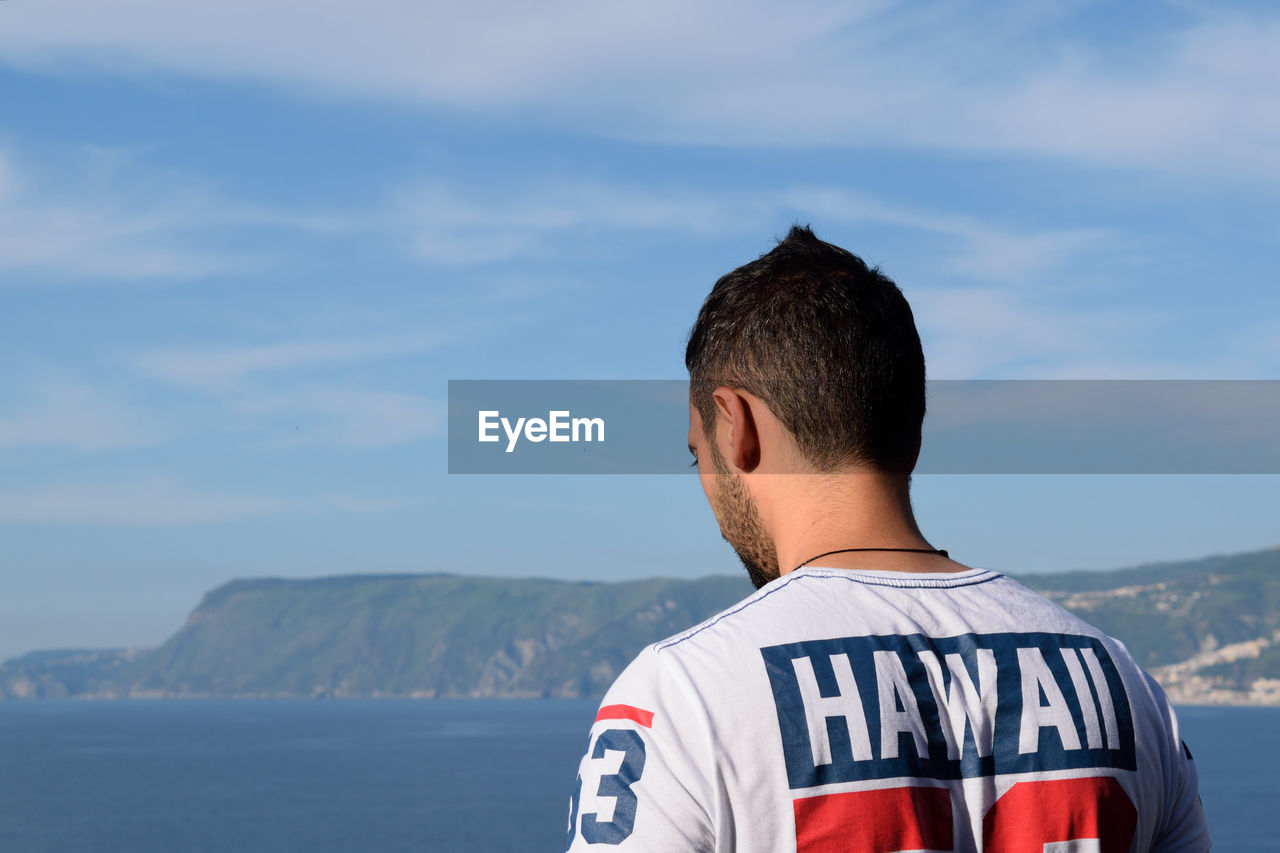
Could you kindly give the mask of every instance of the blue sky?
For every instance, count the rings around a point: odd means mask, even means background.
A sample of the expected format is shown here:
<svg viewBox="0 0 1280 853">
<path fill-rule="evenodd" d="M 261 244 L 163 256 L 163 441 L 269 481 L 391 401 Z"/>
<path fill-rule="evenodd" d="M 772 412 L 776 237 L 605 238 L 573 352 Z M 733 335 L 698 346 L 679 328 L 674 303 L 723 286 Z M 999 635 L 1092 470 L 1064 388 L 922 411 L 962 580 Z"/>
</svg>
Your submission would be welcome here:
<svg viewBox="0 0 1280 853">
<path fill-rule="evenodd" d="M 204 590 L 233 577 L 420 570 L 605 579 L 740 571 L 691 477 L 451 477 L 445 473 L 444 408 L 448 378 L 681 378 L 684 335 L 714 278 L 764 251 L 796 220 L 882 266 L 912 300 L 933 378 L 1280 378 L 1280 297 L 1274 263 L 1280 238 L 1280 14 L 1267 4 L 893 3 L 312 3 L 230 0 L 180 8 L 156 0 L 11 2 L 0 6 L 0 658 L 39 647 L 155 644 L 178 626 Z M 1277 477 L 917 477 L 914 496 L 926 535 L 964 562 L 1014 572 L 1120 565 L 1274 546 Z"/>
</svg>

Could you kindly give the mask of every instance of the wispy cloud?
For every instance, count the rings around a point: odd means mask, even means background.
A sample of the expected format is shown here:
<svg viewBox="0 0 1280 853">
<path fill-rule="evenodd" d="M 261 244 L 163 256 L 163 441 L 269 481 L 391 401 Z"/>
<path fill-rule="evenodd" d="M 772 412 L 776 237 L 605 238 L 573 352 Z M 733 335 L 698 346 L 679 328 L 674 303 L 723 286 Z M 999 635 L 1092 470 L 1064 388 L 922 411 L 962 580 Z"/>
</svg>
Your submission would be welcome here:
<svg viewBox="0 0 1280 853">
<path fill-rule="evenodd" d="M 126 526 L 163 526 L 224 523 L 278 515 L 377 512 L 402 506 L 402 502 L 339 494 L 325 494 L 297 497 L 279 497 L 207 491 L 192 488 L 166 477 L 146 477 L 119 483 L 62 483 L 0 489 L 0 523 Z"/>
<path fill-rule="evenodd" d="M 1092 303 L 1079 297 L 1091 275 L 1060 285 L 1073 272 L 1113 269 L 1116 253 L 1140 248 L 1143 237 L 1114 227 L 1037 225 L 1034 221 L 1005 222 L 943 208 L 894 203 L 850 187 L 802 185 L 727 190 L 692 187 L 615 185 L 567 179 L 505 186 L 479 194 L 439 183 L 406 192 L 393 207 L 423 249 L 423 259 L 446 264 L 478 264 L 555 255 L 569 242 L 605 230 L 695 231 L 701 235 L 764 233 L 796 218 L 833 226 L 871 226 L 918 235 L 913 261 L 919 278 L 907 285 L 930 355 L 931 373 L 938 377 L 1154 377 L 1188 374 L 1154 356 L 1143 357 L 1139 347 L 1169 319 L 1151 305 L 1135 311 L 1115 307 L 1113 299 Z"/>
<path fill-rule="evenodd" d="M 758 200 L 743 204 L 742 193 L 723 194 L 686 187 L 642 187 L 565 176 L 561 179 L 521 183 L 488 191 L 453 183 L 434 181 L 398 191 L 388 204 L 386 219 L 406 233 L 412 251 L 419 259 L 434 263 L 464 265 L 502 261 L 518 257 L 551 257 L 557 249 L 556 235 L 598 234 L 602 232 L 689 231 L 698 234 L 721 233 L 762 219 L 768 205 Z"/>
<path fill-rule="evenodd" d="M 380 448 L 424 439 L 440 434 L 445 415 L 443 403 L 424 396 L 401 392 L 309 385 L 281 391 L 246 391 L 227 399 L 228 406 L 243 414 L 272 419 L 284 429 L 277 429 L 275 441 L 284 445 L 316 445 L 361 448 Z"/>
<path fill-rule="evenodd" d="M 341 370 L 420 354 L 450 339 L 445 335 L 411 337 L 291 340 L 246 347 L 195 347 L 148 350 L 127 356 L 110 371 L 89 372 L 45 365 L 27 366 L 0 389 L 0 452 L 44 449 L 88 453 L 136 449 L 186 439 L 212 428 L 240 434 L 257 432 L 278 446 L 335 446 L 375 449 L 438 435 L 443 421 L 443 404 L 422 394 L 367 387 L 368 378 L 341 378 Z M 209 404 L 221 414 L 211 418 Z"/>
<path fill-rule="evenodd" d="M 234 385 L 259 374 L 318 367 L 331 367 L 417 353 L 446 343 L 450 338 L 444 334 L 397 339 L 363 338 L 282 341 L 241 347 L 231 346 L 180 347 L 149 350 L 135 354 L 131 360 L 141 372 L 153 378 L 181 387 L 215 389 Z"/>
<path fill-rule="evenodd" d="M 30 157 L 24 158 L 20 169 L 13 153 L 0 147 L 0 271 L 7 272 L 6 284 L 23 283 L 23 274 L 72 280 L 155 281 L 192 279 L 237 266 L 233 258 L 193 244 L 191 232 L 208 216 L 201 203 L 190 194 L 149 192 L 131 186 L 118 159 L 90 149 L 57 165 L 68 173 L 54 178 Z"/>
<path fill-rule="evenodd" d="M 418 355 L 453 339 L 449 333 L 411 337 L 324 339 L 282 341 L 242 347 L 226 346 L 184 347 L 144 351 L 131 356 L 131 363 L 142 375 L 181 391 L 197 394 L 214 402 L 244 429 L 265 430 L 280 445 L 319 445 L 376 448 L 418 440 L 438 434 L 443 420 L 442 404 L 421 394 L 344 384 L 332 374 L 345 368 Z"/>
<path fill-rule="evenodd" d="M 941 250 L 939 268 L 982 281 L 1012 282 L 1033 279 L 1066 261 L 1073 253 L 1100 248 L 1112 235 L 1106 229 L 1096 228 L 1039 229 L 1025 226 L 1013 227 L 945 211 L 914 209 L 843 189 L 807 187 L 790 190 L 780 194 L 780 199 L 788 208 L 841 222 L 878 224 L 941 236 L 950 240 L 950 246 Z"/>
<path fill-rule="evenodd" d="M 461 265 L 494 263 L 519 258 L 551 257 L 564 248 L 561 240 L 581 241 L 584 234 L 649 231 L 688 232 L 701 236 L 762 231 L 790 219 L 820 220 L 831 223 L 880 225 L 943 237 L 947 243 L 939 251 L 938 269 L 980 281 L 1027 281 L 1055 268 L 1076 254 L 1101 249 L 1116 235 L 1099 227 L 1037 228 L 1027 225 L 1009 226 L 943 210 L 918 209 L 885 202 L 862 192 L 836 187 L 801 186 L 727 190 L 680 186 L 637 186 L 564 178 L 480 192 L 462 187 L 437 183 L 401 192 L 390 205 L 389 220 L 404 230 L 416 256 L 431 263 Z"/>
<path fill-rule="evenodd" d="M 250 199 L 219 196 L 199 175 L 166 173 L 121 150 L 87 149 L 48 158 L 18 157 L 0 146 L 0 270 L 26 274 L 5 276 L 5 282 L 180 282 L 231 271 L 247 275 L 273 262 L 250 254 L 236 242 L 236 229 L 284 229 L 363 245 L 373 234 L 398 240 L 407 256 L 427 264 L 460 267 L 490 265 L 513 260 L 555 260 L 571 242 L 576 252 L 591 251 L 584 238 L 655 233 L 707 236 L 760 231 L 794 218 L 886 225 L 946 237 L 945 264 L 950 271 L 983 281 L 1033 278 L 1073 252 L 1097 247 L 1111 236 L 1104 229 L 1011 227 L 952 212 L 893 205 L 849 187 L 800 185 L 726 189 L 688 184 L 659 185 L 561 175 L 481 188 L 465 181 L 397 179 L 396 187 L 361 209 L 297 211 Z M 413 350 L 420 341 L 304 342 L 209 352 L 192 349 L 153 353 L 141 367 L 152 375 L 181 383 L 232 381 L 246 374 L 298 365 Z"/>
<path fill-rule="evenodd" d="M 61 373 L 42 372 L 39 376 L 31 376 L 0 403 L 0 451 L 38 448 L 95 451 L 140 447 L 164 441 L 169 435 L 169 428 L 160 424 L 155 413 L 129 400 L 126 395 L 110 388 Z"/>
<path fill-rule="evenodd" d="M 1112 308 L 1079 308 L 1038 298 L 1034 293 L 998 287 L 960 287 L 956 288 L 916 288 L 911 291 L 912 306 L 928 358 L 929 376 L 940 379 L 999 378 L 1168 378 L 1171 365 L 1128 353 L 1166 320 L 1155 311 L 1129 311 Z M 1107 360 L 1094 359 L 1096 352 L 1108 352 Z"/>
<path fill-rule="evenodd" d="M 1280 179 L 1273 152 L 1280 143 L 1280 16 L 1271 9 L 1247 13 L 1210 6 L 1167 5 L 1159 25 L 1081 19 L 1108 16 L 1106 5 L 949 2 L 910 4 L 817 0 L 781 5 L 762 2 L 603 4 L 592 6 L 560 0 L 528 6 L 480 2 L 464 6 L 384 0 L 368 3 L 313 2 L 304 17 L 285 0 L 234 0 L 177 14 L 158 0 L 123 0 L 110 6 L 71 0 L 61 3 L 10 4 L 0 34 L 0 57 L 21 67 L 147 73 L 159 70 L 217 79 L 258 80 L 311 94 L 380 98 L 489 114 L 631 139 L 722 145 L 861 145 L 1027 154 L 1095 165 Z M 1089 33 L 1108 22 L 1115 30 L 1104 44 Z"/>
<path fill-rule="evenodd" d="M 39 153 L 0 146 L 0 272 L 6 273 L 3 283 L 11 286 L 32 283 L 160 283 L 193 281 L 218 273 L 259 271 L 270 260 L 237 246 L 233 233 L 246 227 L 280 229 L 321 234 L 348 231 L 357 226 L 347 217 L 308 211 L 295 211 L 219 196 L 201 175 L 160 169 L 129 150 L 87 146 Z"/>
</svg>

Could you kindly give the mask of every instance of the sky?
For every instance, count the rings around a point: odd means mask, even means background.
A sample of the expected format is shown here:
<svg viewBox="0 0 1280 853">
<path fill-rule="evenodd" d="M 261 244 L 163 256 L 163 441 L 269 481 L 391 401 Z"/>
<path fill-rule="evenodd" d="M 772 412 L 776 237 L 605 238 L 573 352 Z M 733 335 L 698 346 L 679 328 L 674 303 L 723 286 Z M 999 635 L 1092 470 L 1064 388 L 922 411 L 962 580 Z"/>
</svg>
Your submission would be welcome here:
<svg viewBox="0 0 1280 853">
<path fill-rule="evenodd" d="M 205 591 L 232 578 L 420 571 L 603 580 L 741 572 L 692 476 L 465 476 L 446 473 L 445 408 L 448 379 L 681 379 L 687 330 L 715 278 L 767 250 L 796 221 L 882 267 L 912 302 L 932 379 L 1280 379 L 1280 216 L 1280 12 L 1271 4 L 1172 2 L 614 2 L 473 3 L 240 0 L 176 5 L 155 0 L 7 0 L 0 10 L 0 659 L 36 648 L 154 646 L 179 627 Z M 917 476 L 913 496 L 925 536 L 966 564 L 1015 573 L 1119 566 L 1276 546 L 1277 476 L 933 476 Z"/>
</svg>

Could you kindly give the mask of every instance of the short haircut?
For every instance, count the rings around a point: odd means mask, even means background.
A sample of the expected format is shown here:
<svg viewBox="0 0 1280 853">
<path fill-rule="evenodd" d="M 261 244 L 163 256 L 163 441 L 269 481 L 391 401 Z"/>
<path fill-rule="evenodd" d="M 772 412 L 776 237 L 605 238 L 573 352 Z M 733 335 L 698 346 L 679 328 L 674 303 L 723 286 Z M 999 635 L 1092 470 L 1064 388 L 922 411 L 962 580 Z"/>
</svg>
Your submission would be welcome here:
<svg viewBox="0 0 1280 853">
<path fill-rule="evenodd" d="M 854 254 L 817 238 L 809 226 L 795 225 L 773 250 L 719 278 L 704 302 L 688 339 L 685 358 L 690 377 L 690 394 L 709 435 L 716 421 L 716 405 L 711 394 L 720 385 L 743 390 L 760 397 L 793 435 L 801 452 L 819 470 L 830 471 L 852 464 L 868 464 L 881 471 L 910 473 L 925 411 L 925 362 L 910 306 L 894 282 Z"/>
</svg>

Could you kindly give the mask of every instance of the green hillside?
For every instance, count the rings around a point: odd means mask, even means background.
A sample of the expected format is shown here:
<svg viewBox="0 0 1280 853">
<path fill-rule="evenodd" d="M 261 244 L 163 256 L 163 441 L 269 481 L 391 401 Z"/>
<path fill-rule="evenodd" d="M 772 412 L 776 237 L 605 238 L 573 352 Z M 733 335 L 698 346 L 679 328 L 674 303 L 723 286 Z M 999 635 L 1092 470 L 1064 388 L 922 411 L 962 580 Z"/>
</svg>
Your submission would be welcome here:
<svg viewBox="0 0 1280 853">
<path fill-rule="evenodd" d="M 301 580 L 247 580 L 231 582 L 206 594 L 183 628 L 159 648 L 126 656 L 119 652 L 37 652 L 14 659 L 0 667 L 0 696 L 270 696 L 573 697 L 600 694 L 642 646 L 701 621 L 751 591 L 746 578 L 716 577 L 690 581 L 662 579 L 617 583 L 573 583 L 549 580 L 478 578 L 438 575 L 360 576 Z"/>
<path fill-rule="evenodd" d="M 208 592 L 179 632 L 158 648 L 137 650 L 70 650 L 33 652 L 0 664 L 0 698 L 280 696 L 571 697 L 599 695 L 643 646 L 693 625 L 750 593 L 746 578 L 658 579 L 612 583 L 427 575 L 359 575 L 302 580 L 237 580 Z M 1139 662 L 1159 677 L 1176 701 L 1280 703 L 1280 548 L 1265 551 L 1106 571 L 1024 576 L 1022 580 L 1127 644 Z"/>
<path fill-rule="evenodd" d="M 1143 667 L 1157 667 L 1185 660 L 1212 647 L 1251 641 L 1280 629 L 1280 548 L 1257 552 L 1212 557 L 1191 561 L 1147 565 L 1114 571 L 1032 575 L 1019 579 L 1063 605 L 1107 633 L 1124 641 Z"/>
</svg>

